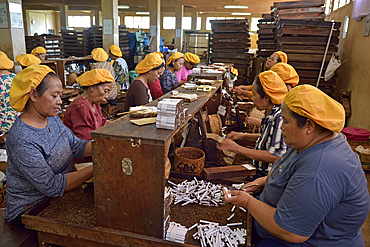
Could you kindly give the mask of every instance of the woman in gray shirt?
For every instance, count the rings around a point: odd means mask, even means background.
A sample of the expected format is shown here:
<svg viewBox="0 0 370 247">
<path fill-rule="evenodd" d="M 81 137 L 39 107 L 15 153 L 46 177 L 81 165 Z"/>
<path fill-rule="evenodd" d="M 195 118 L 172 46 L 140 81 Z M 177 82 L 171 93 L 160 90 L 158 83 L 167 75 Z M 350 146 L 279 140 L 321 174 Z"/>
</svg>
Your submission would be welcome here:
<svg viewBox="0 0 370 247">
<path fill-rule="evenodd" d="M 6 220 L 13 225 L 21 225 L 21 216 L 29 206 L 33 205 L 47 197 L 61 197 L 65 192 L 76 188 L 84 182 L 92 177 L 93 170 L 92 166 L 73 173 L 72 159 L 91 156 L 91 142 L 77 138 L 62 122 L 56 114 L 61 104 L 62 84 L 56 74 L 49 67 L 42 65 L 32 65 L 15 76 L 10 91 L 10 103 L 13 109 L 23 113 L 14 123 L 8 134 L 6 146 L 8 156 L 7 173 Z"/>
</svg>

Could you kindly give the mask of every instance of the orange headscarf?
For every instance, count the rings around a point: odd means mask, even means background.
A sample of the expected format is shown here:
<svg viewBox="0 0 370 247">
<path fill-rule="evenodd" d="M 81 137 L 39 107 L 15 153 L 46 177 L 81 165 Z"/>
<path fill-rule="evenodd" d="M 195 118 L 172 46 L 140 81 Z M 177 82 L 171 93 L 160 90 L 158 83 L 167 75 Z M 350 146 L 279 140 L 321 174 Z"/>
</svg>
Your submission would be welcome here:
<svg viewBox="0 0 370 247">
<path fill-rule="evenodd" d="M 278 74 L 270 70 L 269 70 L 259 74 L 259 78 L 264 91 L 270 98 L 272 103 L 277 105 L 281 105 L 285 96 L 288 91 L 286 86 L 284 82 L 279 76 Z"/>
<path fill-rule="evenodd" d="M 287 93 L 284 99 L 284 102 L 290 110 L 304 117 L 308 118 L 312 120 L 319 125 L 334 132 L 338 133 L 343 129 L 345 122 L 345 111 L 342 105 L 315 87 L 310 85 L 299 85 Z"/>
</svg>

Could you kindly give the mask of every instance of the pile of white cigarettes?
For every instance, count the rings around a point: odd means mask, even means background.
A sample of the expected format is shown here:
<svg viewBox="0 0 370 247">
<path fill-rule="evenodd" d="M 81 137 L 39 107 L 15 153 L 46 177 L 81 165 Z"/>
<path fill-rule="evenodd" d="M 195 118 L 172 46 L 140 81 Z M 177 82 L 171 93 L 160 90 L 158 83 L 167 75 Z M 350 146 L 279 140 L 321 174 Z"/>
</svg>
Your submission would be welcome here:
<svg viewBox="0 0 370 247">
<path fill-rule="evenodd" d="M 221 247 L 225 246 L 230 247 L 236 247 L 241 244 L 245 244 L 245 238 L 247 234 L 246 229 L 241 228 L 237 228 L 233 230 L 229 227 L 236 226 L 241 226 L 243 223 L 231 223 L 224 226 L 220 226 L 219 223 L 212 222 L 200 220 L 200 224 L 196 224 L 189 228 L 188 231 L 192 230 L 193 228 L 197 227 L 198 231 L 194 234 L 193 233 L 193 238 L 200 241 L 202 247 L 207 247 L 205 246 L 214 247 Z"/>
<path fill-rule="evenodd" d="M 174 197 L 174 204 L 183 203 L 180 205 L 184 206 L 191 203 L 204 205 L 207 206 L 213 206 L 224 205 L 225 203 L 223 198 L 222 187 L 221 185 L 217 185 L 210 182 L 207 182 L 203 180 L 198 181 L 195 177 L 193 181 L 186 181 L 186 180 L 179 184 L 172 183 L 171 180 L 167 182 L 173 186 L 172 191 Z"/>
<path fill-rule="evenodd" d="M 184 101 L 181 99 L 164 99 L 160 101 L 159 100 L 157 107 L 157 112 L 156 127 L 159 128 L 165 129 L 174 130 L 178 128 L 186 121 L 186 117 L 188 114 L 188 109 L 184 109 Z"/>
<path fill-rule="evenodd" d="M 186 227 L 181 225 L 181 224 L 173 222 L 170 222 L 169 228 L 168 229 L 166 233 L 165 240 L 168 240 L 174 242 L 181 243 L 185 243 L 186 233 L 187 235 L 188 230 Z"/>
</svg>

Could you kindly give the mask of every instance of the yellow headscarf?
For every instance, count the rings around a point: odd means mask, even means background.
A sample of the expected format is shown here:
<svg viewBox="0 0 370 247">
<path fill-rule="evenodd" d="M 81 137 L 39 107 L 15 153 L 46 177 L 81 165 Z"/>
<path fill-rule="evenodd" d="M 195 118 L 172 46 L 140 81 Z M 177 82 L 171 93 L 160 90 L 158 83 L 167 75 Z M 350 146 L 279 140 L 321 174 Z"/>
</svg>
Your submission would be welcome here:
<svg viewBox="0 0 370 247">
<path fill-rule="evenodd" d="M 237 69 L 233 67 L 232 66 L 230 70 L 231 72 L 232 73 L 236 76 L 238 76 L 238 69 Z"/>
<path fill-rule="evenodd" d="M 288 61 L 288 59 L 287 54 L 281 51 L 276 51 L 278 52 L 274 52 L 274 54 L 278 54 L 278 56 L 279 56 L 282 63 L 287 63 Z"/>
<path fill-rule="evenodd" d="M 196 55 L 192 53 L 188 52 L 186 52 L 184 56 L 184 59 L 188 62 L 194 64 L 198 64 L 200 63 L 200 59 L 199 56 Z"/>
<path fill-rule="evenodd" d="M 21 66 L 26 67 L 27 67 L 31 65 L 39 65 L 41 62 L 41 60 L 37 57 L 33 55 L 29 54 L 21 54 L 16 57 L 16 60 Z"/>
<path fill-rule="evenodd" d="M 114 81 L 114 79 L 109 71 L 105 69 L 95 69 L 86 72 L 80 76 L 76 79 L 76 82 L 82 86 L 90 86 L 98 84 L 102 82 L 108 82 L 113 83 Z"/>
<path fill-rule="evenodd" d="M 102 62 L 107 61 L 108 57 L 108 55 L 104 49 L 102 48 L 96 48 L 94 49 L 93 49 L 91 53 L 92 57 L 95 61 Z"/>
<path fill-rule="evenodd" d="M 8 58 L 8 57 L 4 52 L 0 51 L 0 69 L 4 69 L 8 70 L 13 68 L 14 64 L 14 62 Z"/>
<path fill-rule="evenodd" d="M 260 81 L 265 93 L 270 97 L 272 103 L 277 105 L 281 105 L 285 96 L 287 92 L 287 88 L 284 82 L 279 76 L 278 74 L 270 70 L 260 73 L 259 76 Z"/>
<path fill-rule="evenodd" d="M 158 54 L 162 59 L 164 56 L 162 52 L 152 52 Z"/>
<path fill-rule="evenodd" d="M 122 53 L 120 47 L 116 45 L 111 45 L 110 48 L 111 55 L 112 53 L 113 55 L 118 57 L 122 57 Z"/>
<path fill-rule="evenodd" d="M 33 55 L 47 53 L 46 49 L 44 47 L 40 46 L 35 48 L 31 51 L 31 55 Z"/>
<path fill-rule="evenodd" d="M 270 70 L 276 72 L 280 77 L 286 84 L 291 84 L 292 87 L 295 87 L 299 82 L 299 77 L 295 69 L 291 65 L 284 63 L 277 63 L 273 66 L 272 66 Z"/>
<path fill-rule="evenodd" d="M 183 58 L 183 54 L 179 52 L 176 52 L 172 54 L 169 58 L 166 64 L 168 65 L 173 61 L 175 61 L 180 58 Z"/>
<path fill-rule="evenodd" d="M 51 68 L 45 65 L 31 65 L 20 72 L 15 76 L 12 82 L 10 91 L 9 96 L 10 105 L 14 110 L 19 112 L 23 112 L 26 105 L 30 97 L 29 93 L 32 88 L 37 88 L 37 87 L 49 72 L 55 73 Z"/>
<path fill-rule="evenodd" d="M 287 93 L 284 99 L 284 102 L 290 110 L 304 117 L 308 118 L 312 120 L 319 125 L 334 132 L 338 133 L 343 129 L 345 122 L 345 111 L 342 105 L 315 87 L 310 85 L 299 85 Z"/>
<path fill-rule="evenodd" d="M 138 74 L 143 74 L 151 70 L 152 69 L 156 68 L 163 64 L 163 60 L 162 59 L 158 53 L 150 53 L 139 63 L 137 65 L 135 69 L 135 72 Z"/>
</svg>

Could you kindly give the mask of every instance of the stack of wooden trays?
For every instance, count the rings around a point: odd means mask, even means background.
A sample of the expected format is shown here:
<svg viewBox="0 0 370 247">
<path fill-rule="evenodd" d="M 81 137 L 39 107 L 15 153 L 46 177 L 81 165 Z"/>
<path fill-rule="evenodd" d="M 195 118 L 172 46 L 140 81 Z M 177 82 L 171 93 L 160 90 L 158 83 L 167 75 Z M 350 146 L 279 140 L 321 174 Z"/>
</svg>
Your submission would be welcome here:
<svg viewBox="0 0 370 247">
<path fill-rule="evenodd" d="M 304 1 L 282 2 L 275 2 L 271 8 L 275 21 L 279 21 L 282 19 L 290 19 L 313 20 L 325 20 L 325 10 L 324 6 L 325 2 L 324 0 L 310 0 L 308 1 Z"/>
<path fill-rule="evenodd" d="M 103 45 L 102 30 L 102 26 L 94 26 L 90 28 L 89 29 L 91 33 L 91 37 L 90 35 L 91 41 L 92 49 L 101 47 L 102 49 Z"/>
<path fill-rule="evenodd" d="M 130 51 L 129 46 L 129 37 L 128 33 L 130 33 L 126 30 L 126 26 L 124 25 L 120 25 L 119 28 L 119 46 L 122 52 L 122 56 L 126 61 L 127 63 Z"/>
<path fill-rule="evenodd" d="M 252 55 L 248 53 L 250 45 L 249 38 L 249 27 L 247 19 L 242 19 L 238 20 L 211 20 L 212 29 L 213 35 L 212 33 L 211 47 L 212 51 L 211 56 L 211 62 L 234 63 L 234 68 L 238 69 L 239 73 L 238 80 L 234 83 L 237 85 L 242 84 L 248 80 L 248 74 L 252 59 Z"/>
<path fill-rule="evenodd" d="M 92 49 L 91 36 L 90 27 L 89 29 L 85 29 L 83 32 L 83 36 L 84 52 L 85 56 L 90 55 L 93 48 Z"/>
<path fill-rule="evenodd" d="M 283 19 L 278 22 L 277 33 L 277 49 L 285 52 L 288 56 L 288 63 L 292 65 L 296 70 L 300 77 L 300 84 L 307 84 L 316 85 L 322 63 L 324 59 L 325 50 L 327 45 L 333 23 L 332 22 L 300 20 L 285 20 Z M 326 82 L 323 78 L 325 71 L 333 53 L 337 51 L 339 40 L 339 30 L 341 23 L 339 22 L 335 22 L 330 42 L 319 83 L 319 88 L 332 97 L 336 86 L 336 76 L 327 81 Z"/>
<path fill-rule="evenodd" d="M 44 35 L 46 36 L 26 36 L 26 52 L 29 53 L 36 47 L 41 46 L 45 48 L 47 52 L 46 57 L 46 59 L 58 59 L 63 58 L 62 51 L 61 37 L 53 35 L 54 36 L 48 36 Z"/>
<path fill-rule="evenodd" d="M 270 13 L 268 14 L 262 14 L 262 19 L 259 20 L 258 29 L 259 27 L 258 34 L 258 40 L 257 42 L 258 46 L 258 50 L 257 54 L 262 57 L 268 57 L 273 53 L 276 51 L 275 33 L 276 29 L 276 21 L 275 23 L 273 17 Z"/>
<path fill-rule="evenodd" d="M 62 40 L 64 56 L 68 57 L 71 56 L 84 56 L 84 55 L 83 32 L 78 32 L 74 30 L 62 30 L 61 32 L 62 36 Z"/>
</svg>

